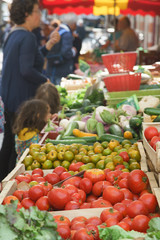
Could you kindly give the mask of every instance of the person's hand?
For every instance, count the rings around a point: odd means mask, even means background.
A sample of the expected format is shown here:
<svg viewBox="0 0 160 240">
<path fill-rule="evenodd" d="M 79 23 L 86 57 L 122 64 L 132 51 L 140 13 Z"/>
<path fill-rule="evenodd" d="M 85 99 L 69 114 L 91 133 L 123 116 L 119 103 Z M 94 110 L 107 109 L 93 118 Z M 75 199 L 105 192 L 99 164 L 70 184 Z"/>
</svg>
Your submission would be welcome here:
<svg viewBox="0 0 160 240">
<path fill-rule="evenodd" d="M 51 49 L 54 45 L 60 41 L 60 35 L 58 31 L 59 29 L 59 27 L 58 27 L 51 33 L 50 38 L 47 42 L 46 45 L 47 50 L 51 50 Z"/>
<path fill-rule="evenodd" d="M 50 79 L 48 77 L 47 79 L 47 83 L 51 83 Z"/>
</svg>

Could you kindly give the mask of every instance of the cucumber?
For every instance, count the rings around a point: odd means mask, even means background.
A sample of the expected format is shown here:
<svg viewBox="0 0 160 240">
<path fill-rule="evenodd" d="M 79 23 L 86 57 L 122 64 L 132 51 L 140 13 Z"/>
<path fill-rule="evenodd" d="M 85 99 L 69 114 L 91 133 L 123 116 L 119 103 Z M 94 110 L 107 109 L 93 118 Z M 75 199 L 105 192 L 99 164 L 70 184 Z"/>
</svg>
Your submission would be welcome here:
<svg viewBox="0 0 160 240">
<path fill-rule="evenodd" d="M 109 128 L 109 133 L 115 135 L 119 136 L 123 136 L 122 129 L 116 124 L 112 124 Z"/>
<path fill-rule="evenodd" d="M 56 140 L 58 140 L 62 139 L 62 134 L 59 134 L 56 138 Z"/>
<path fill-rule="evenodd" d="M 55 145 L 59 144 L 70 145 L 75 143 L 80 144 L 86 145 L 87 143 L 88 142 L 82 139 L 74 139 L 62 140 L 58 140 L 46 139 L 46 143 L 49 143 L 47 142 L 54 144 Z"/>
<path fill-rule="evenodd" d="M 73 129 L 79 129 L 79 126 L 77 122 L 70 122 L 68 125 L 66 130 L 63 136 L 69 136 L 73 135 Z"/>
<path fill-rule="evenodd" d="M 153 121 L 154 122 L 160 122 L 160 115 L 156 117 Z"/>
<path fill-rule="evenodd" d="M 127 139 L 125 138 L 111 134 L 102 134 L 104 135 L 100 136 L 99 141 L 101 142 L 106 141 L 110 142 L 112 140 L 116 140 L 120 142 L 120 143 L 125 140 Z M 130 139 L 130 142 L 133 143 L 137 142 L 138 139 Z"/>
<path fill-rule="evenodd" d="M 99 137 L 105 133 L 104 126 L 101 122 L 98 122 L 96 126 L 96 129 L 98 136 Z"/>
<path fill-rule="evenodd" d="M 145 114 L 152 115 L 160 115 L 160 108 L 145 108 L 144 111 Z"/>
</svg>

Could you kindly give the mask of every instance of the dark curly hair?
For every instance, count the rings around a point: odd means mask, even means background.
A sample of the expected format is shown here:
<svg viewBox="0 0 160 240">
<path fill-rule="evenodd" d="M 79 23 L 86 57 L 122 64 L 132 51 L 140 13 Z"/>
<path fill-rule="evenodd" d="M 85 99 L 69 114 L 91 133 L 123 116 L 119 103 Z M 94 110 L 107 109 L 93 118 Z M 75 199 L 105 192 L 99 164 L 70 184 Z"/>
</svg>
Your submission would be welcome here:
<svg viewBox="0 0 160 240">
<path fill-rule="evenodd" d="M 46 124 L 45 118 L 49 112 L 50 108 L 48 104 L 44 101 L 39 99 L 32 99 L 24 102 L 21 105 L 16 113 L 16 116 L 13 125 L 12 129 L 13 133 L 18 135 L 22 129 L 27 128 L 30 130 L 28 131 L 36 130 L 36 129 L 40 131 L 43 129 Z"/>
<path fill-rule="evenodd" d="M 38 4 L 39 6 L 39 1 L 37 0 L 13 0 L 13 1 L 10 8 L 10 15 L 11 21 L 18 25 L 23 24 L 25 22 L 26 14 L 28 14 L 28 15 L 32 13 L 33 9 L 35 4 Z"/>
<path fill-rule="evenodd" d="M 57 89 L 54 84 L 46 82 L 46 83 L 43 84 L 37 89 L 35 97 L 37 99 L 41 99 L 45 101 L 49 104 L 51 111 L 50 109 L 51 114 L 57 113 L 60 109 L 60 97 Z"/>
</svg>

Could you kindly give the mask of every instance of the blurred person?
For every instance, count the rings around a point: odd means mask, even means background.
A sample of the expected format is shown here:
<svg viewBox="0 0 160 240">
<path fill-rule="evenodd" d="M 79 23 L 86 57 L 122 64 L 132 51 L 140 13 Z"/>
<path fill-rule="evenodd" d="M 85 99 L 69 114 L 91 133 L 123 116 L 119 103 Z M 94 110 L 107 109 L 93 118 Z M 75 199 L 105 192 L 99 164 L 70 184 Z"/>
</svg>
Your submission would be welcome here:
<svg viewBox="0 0 160 240">
<path fill-rule="evenodd" d="M 44 57 L 52 47 L 54 45 L 61 39 L 57 30 L 53 32 L 50 36 L 50 38 L 43 47 L 39 49 L 37 42 L 32 30 L 36 28 L 40 25 L 41 13 L 38 0 L 13 0 L 10 9 L 10 16 L 11 20 L 14 24 L 14 27 L 8 35 L 5 41 L 3 49 L 3 62 L 2 73 L 1 94 L 5 109 L 5 113 L 4 138 L 2 148 L 0 152 L 0 181 L 14 168 L 16 162 L 15 141 L 14 135 L 12 132 L 12 124 L 14 119 L 15 113 L 21 103 L 33 97 L 34 97 L 37 88 L 43 83 L 44 83 L 50 80 L 42 74 L 42 72 L 44 61 Z"/>
<path fill-rule="evenodd" d="M 55 115 L 60 109 L 60 96 L 58 91 L 56 87 L 53 83 L 49 82 L 51 83 L 46 82 L 48 83 L 45 83 L 39 86 L 40 87 L 36 90 L 35 99 L 41 99 L 45 101 L 49 104 L 50 108 L 50 111 L 52 115 Z"/>
<path fill-rule="evenodd" d="M 22 103 L 18 109 L 13 126 L 13 132 L 15 135 L 15 139 L 17 156 L 17 160 L 19 160 L 22 154 L 25 150 L 27 148 L 33 143 L 38 143 L 41 139 L 40 135 L 40 131 L 44 128 L 51 116 L 49 104 L 47 102 L 40 99 L 32 99 L 26 101 Z"/>
<path fill-rule="evenodd" d="M 84 26 L 84 22 L 83 19 L 79 19 L 77 22 L 77 24 L 76 31 L 81 40 L 83 41 L 83 40 L 86 36 L 86 31 Z"/>
<path fill-rule="evenodd" d="M 119 39 L 116 40 L 113 46 L 113 48 L 116 52 L 125 51 L 136 51 L 136 50 L 139 46 L 139 42 L 138 37 L 133 29 L 131 29 L 130 22 L 129 18 L 125 16 L 122 16 L 118 21 L 118 30 L 122 32 L 122 33 Z"/>
<path fill-rule="evenodd" d="M 4 106 L 1 96 L 0 99 L 0 149 L 1 149 L 4 136 L 4 126 L 5 122 L 4 115 Z"/>
<path fill-rule="evenodd" d="M 122 33 L 122 31 L 118 30 L 118 20 L 116 17 L 115 24 L 115 31 L 112 33 L 110 35 L 106 43 L 102 46 L 101 45 L 101 49 L 108 49 L 106 48 L 110 47 L 112 48 L 114 45 L 114 41 L 118 40 L 120 37 Z"/>
<path fill-rule="evenodd" d="M 55 85 L 60 85 L 61 79 L 63 77 L 67 77 L 68 74 L 73 73 L 74 69 L 74 62 L 73 57 L 75 57 L 77 52 L 76 48 L 74 47 L 73 46 L 73 31 L 75 31 L 76 27 L 76 15 L 72 13 L 71 14 L 63 16 L 62 22 L 59 26 L 59 33 L 61 37 L 61 39 L 52 49 L 47 55 L 47 67 L 46 72 L 47 70 L 47 75 Z"/>
</svg>

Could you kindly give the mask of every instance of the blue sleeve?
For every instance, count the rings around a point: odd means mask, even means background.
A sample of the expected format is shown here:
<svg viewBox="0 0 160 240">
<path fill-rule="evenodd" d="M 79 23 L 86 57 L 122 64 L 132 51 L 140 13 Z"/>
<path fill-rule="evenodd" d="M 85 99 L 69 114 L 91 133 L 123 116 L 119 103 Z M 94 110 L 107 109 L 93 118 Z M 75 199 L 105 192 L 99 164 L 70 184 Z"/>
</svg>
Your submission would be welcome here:
<svg viewBox="0 0 160 240">
<path fill-rule="evenodd" d="M 73 44 L 73 38 L 71 33 L 70 32 L 66 32 L 68 33 L 64 33 L 62 36 L 61 49 L 61 53 L 63 57 L 63 58 L 68 59 L 72 58 L 73 56 L 72 50 Z"/>
<path fill-rule="evenodd" d="M 39 83 L 41 84 L 42 83 L 46 82 L 47 78 L 39 71 L 38 70 L 35 65 L 35 62 L 38 60 L 37 57 L 40 59 L 41 58 L 43 59 L 39 51 L 39 56 L 37 55 L 38 51 L 38 46 L 34 37 L 35 36 L 29 35 L 27 35 L 24 39 L 21 45 L 20 52 L 20 71 L 23 77 L 26 81 L 29 81 L 36 84 Z"/>
<path fill-rule="evenodd" d="M 45 57 L 48 53 L 49 52 L 46 47 L 45 45 L 41 47 L 40 46 L 40 50 L 43 56 Z"/>
</svg>

